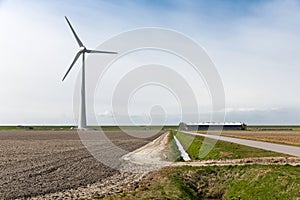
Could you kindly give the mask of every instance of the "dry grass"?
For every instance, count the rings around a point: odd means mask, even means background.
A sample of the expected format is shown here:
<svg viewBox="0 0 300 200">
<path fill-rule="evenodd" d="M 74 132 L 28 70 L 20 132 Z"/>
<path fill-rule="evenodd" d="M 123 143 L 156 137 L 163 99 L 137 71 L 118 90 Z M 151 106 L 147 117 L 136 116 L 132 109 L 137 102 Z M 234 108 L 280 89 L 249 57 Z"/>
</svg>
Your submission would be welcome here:
<svg viewBox="0 0 300 200">
<path fill-rule="evenodd" d="M 138 183 L 124 189 L 122 193 L 107 197 L 103 199 L 124 199 L 128 200 L 137 199 L 185 199 L 187 200 L 202 199 L 268 199 L 272 200 L 279 199 L 298 199 L 300 196 L 299 188 L 300 184 L 299 180 L 300 168 L 297 166 L 291 166 L 287 165 L 283 166 L 269 165 L 250 165 L 246 166 L 219 166 L 193 167 L 185 166 L 181 167 L 165 168 L 159 171 L 148 174 Z"/>
<path fill-rule="evenodd" d="M 221 135 L 224 136 L 236 137 L 240 138 L 256 140 L 263 141 L 279 143 L 292 145 L 299 146 L 300 146 L 300 132 L 299 130 L 291 131 L 273 130 L 269 130 L 271 131 L 223 131 Z"/>
</svg>

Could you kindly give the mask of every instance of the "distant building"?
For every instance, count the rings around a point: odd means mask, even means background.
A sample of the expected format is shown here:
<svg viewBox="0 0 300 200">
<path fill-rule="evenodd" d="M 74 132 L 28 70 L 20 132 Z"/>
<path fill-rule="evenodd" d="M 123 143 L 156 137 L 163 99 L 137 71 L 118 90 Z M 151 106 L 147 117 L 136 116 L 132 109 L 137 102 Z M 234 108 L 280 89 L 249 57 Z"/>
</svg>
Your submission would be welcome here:
<svg viewBox="0 0 300 200">
<path fill-rule="evenodd" d="M 245 123 L 239 122 L 231 122 L 219 123 L 213 122 L 195 123 L 187 123 L 181 122 L 179 125 L 179 130 L 195 131 L 202 130 L 220 130 L 221 128 L 224 130 L 246 130 L 247 126 Z"/>
</svg>

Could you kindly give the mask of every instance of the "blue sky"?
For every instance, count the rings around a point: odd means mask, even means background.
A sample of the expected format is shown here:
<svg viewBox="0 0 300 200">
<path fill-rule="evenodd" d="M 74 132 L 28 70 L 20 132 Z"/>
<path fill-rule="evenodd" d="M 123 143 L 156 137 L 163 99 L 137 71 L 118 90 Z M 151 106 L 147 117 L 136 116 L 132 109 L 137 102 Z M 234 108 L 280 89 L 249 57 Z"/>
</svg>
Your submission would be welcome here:
<svg viewBox="0 0 300 200">
<path fill-rule="evenodd" d="M 15 0 L 8 1 L 0 1 L 0 24 L 1 28 L 0 37 L 0 90 L 1 94 L 0 105 L 0 124 L 70 124 L 74 123 L 72 100 L 76 78 L 80 67 L 78 63 L 66 81 L 62 83 L 61 78 L 72 60 L 77 49 L 76 43 L 64 19 L 66 14 L 81 38 L 88 47 L 95 48 L 104 41 L 121 32 L 143 27 L 158 27 L 171 29 L 189 36 L 203 47 L 214 62 L 223 82 L 226 98 L 226 121 L 244 121 L 250 124 L 300 124 L 300 82 L 299 78 L 300 68 L 300 2 L 295 0 L 235 1 L 185 1 L 181 0 L 163 1 L 148 1 L 144 0 L 124 1 L 22 1 Z M 101 105 L 97 111 L 105 123 L 111 123 L 109 105 Z M 142 103 L 138 104 L 134 114 L 137 118 L 145 112 Z M 170 117 L 169 123 L 178 123 L 175 110 Z M 139 61 L 139 55 L 133 55 L 126 63 Z"/>
</svg>

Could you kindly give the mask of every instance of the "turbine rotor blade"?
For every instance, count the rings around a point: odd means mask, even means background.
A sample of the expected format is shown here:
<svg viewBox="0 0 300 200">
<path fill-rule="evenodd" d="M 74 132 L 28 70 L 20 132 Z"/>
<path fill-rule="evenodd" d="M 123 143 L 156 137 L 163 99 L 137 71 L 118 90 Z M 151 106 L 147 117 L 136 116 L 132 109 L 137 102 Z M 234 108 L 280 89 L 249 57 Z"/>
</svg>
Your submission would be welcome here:
<svg viewBox="0 0 300 200">
<path fill-rule="evenodd" d="M 75 57 L 72 63 L 64 76 L 62 80 L 63 82 L 64 80 L 68 74 L 75 63 L 81 54 L 81 52 L 78 52 Z"/>
<path fill-rule="evenodd" d="M 83 44 L 80 40 L 73 28 L 67 17 L 65 15 L 65 18 L 67 22 L 73 33 L 73 35 L 74 35 L 76 40 L 80 47 L 84 45 Z"/>
<path fill-rule="evenodd" d="M 117 54 L 117 52 L 104 51 L 92 50 L 86 50 L 87 53 L 100 53 L 113 54 Z"/>
</svg>

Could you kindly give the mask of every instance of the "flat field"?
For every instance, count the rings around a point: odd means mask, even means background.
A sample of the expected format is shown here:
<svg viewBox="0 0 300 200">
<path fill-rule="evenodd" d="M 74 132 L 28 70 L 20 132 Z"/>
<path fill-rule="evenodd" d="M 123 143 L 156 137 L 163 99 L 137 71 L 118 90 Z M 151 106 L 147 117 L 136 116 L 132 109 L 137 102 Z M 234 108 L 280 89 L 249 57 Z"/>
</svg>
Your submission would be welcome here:
<svg viewBox="0 0 300 200">
<path fill-rule="evenodd" d="M 242 138 L 247 139 L 257 140 L 270 142 L 286 144 L 298 146 L 300 146 L 300 130 L 249 130 L 245 131 L 222 131 L 222 136 L 226 136 Z"/>
<path fill-rule="evenodd" d="M 78 187 L 94 183 L 104 178 L 111 176 L 116 173 L 116 170 L 110 168 L 95 159 L 86 149 L 81 142 L 76 131 L 65 130 L 61 131 L 19 130 L 2 130 L 0 133 L 0 199 L 10 199 L 31 197 Z M 157 135 L 146 139 L 142 139 L 129 136 L 121 131 L 107 131 L 106 134 L 110 140 L 123 149 L 129 151 L 134 150 L 153 140 Z M 102 153 L 108 152 L 108 150 Z"/>
</svg>

